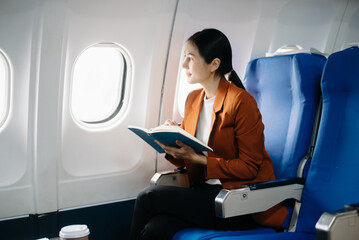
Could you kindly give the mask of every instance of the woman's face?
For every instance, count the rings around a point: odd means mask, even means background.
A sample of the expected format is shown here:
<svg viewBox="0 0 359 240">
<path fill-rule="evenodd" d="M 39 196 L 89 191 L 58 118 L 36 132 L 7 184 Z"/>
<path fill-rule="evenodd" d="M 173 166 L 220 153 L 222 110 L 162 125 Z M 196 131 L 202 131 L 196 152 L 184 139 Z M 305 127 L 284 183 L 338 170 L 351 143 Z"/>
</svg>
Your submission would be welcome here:
<svg viewBox="0 0 359 240">
<path fill-rule="evenodd" d="M 207 64 L 204 59 L 200 54 L 197 47 L 193 42 L 189 41 L 186 45 L 184 53 L 184 61 L 182 65 L 182 66 L 185 70 L 187 78 L 188 83 L 192 84 L 197 83 L 204 83 L 204 81 L 208 80 L 211 75 L 213 74 L 211 71 L 210 64 Z"/>
</svg>

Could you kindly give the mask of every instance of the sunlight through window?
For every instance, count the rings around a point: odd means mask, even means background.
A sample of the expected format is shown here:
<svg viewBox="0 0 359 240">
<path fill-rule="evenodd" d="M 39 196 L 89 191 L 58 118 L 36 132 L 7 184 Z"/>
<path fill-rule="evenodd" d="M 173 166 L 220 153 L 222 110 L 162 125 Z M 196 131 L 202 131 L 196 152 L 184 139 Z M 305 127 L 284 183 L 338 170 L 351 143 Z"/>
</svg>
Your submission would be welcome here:
<svg viewBox="0 0 359 240">
<path fill-rule="evenodd" d="M 98 44 L 85 50 L 78 58 L 74 67 L 72 89 L 72 98 L 71 102 L 73 115 L 76 119 L 86 123 L 103 123 L 113 118 L 118 113 L 122 106 L 123 102 L 126 79 L 127 64 L 120 47 L 114 44 Z"/>
<path fill-rule="evenodd" d="M 180 75 L 180 77 L 177 91 L 177 104 L 178 110 L 180 114 L 183 118 L 184 114 L 185 103 L 187 98 L 187 97 L 190 92 L 195 89 L 201 88 L 201 85 L 197 83 L 198 84 L 189 84 L 187 80 L 187 77 L 184 70 L 181 70 Z"/>
</svg>

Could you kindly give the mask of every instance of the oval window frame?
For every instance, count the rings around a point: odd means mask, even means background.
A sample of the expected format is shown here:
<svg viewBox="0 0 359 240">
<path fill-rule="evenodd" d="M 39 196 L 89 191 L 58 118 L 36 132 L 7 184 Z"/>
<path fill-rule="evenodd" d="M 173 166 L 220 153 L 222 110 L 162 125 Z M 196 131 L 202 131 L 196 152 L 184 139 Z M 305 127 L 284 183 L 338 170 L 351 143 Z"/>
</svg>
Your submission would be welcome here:
<svg viewBox="0 0 359 240">
<path fill-rule="evenodd" d="M 5 88 L 4 93 L 4 108 L 1 110 L 0 108 L 0 130 L 4 125 L 8 118 L 10 110 L 11 90 L 11 85 L 12 73 L 11 66 L 9 58 L 6 54 L 1 48 L 0 50 L 0 62 L 3 62 L 4 64 L 3 66 L 5 70 L 4 79 L 3 77 L 4 83 L 3 81 Z M 1 81 L 1 76 L 0 79 Z"/>
<path fill-rule="evenodd" d="M 72 71 L 70 87 L 69 110 L 74 121 L 82 127 L 94 129 L 108 126 L 116 123 L 126 110 L 128 106 L 129 97 L 130 89 L 133 73 L 132 71 L 133 67 L 133 63 L 132 58 L 127 49 L 121 45 L 117 43 L 109 42 L 103 42 L 91 45 L 85 48 L 76 58 L 72 66 Z M 122 85 L 121 90 L 121 94 L 118 101 L 117 107 L 115 107 L 114 111 L 105 118 L 101 120 L 93 121 L 84 121 L 78 118 L 74 112 L 73 105 L 73 88 L 75 79 L 74 78 L 75 74 L 76 64 L 83 53 L 94 47 L 99 47 L 116 48 L 120 53 L 123 59 L 123 66 L 122 79 L 118 79 L 120 80 Z"/>
</svg>

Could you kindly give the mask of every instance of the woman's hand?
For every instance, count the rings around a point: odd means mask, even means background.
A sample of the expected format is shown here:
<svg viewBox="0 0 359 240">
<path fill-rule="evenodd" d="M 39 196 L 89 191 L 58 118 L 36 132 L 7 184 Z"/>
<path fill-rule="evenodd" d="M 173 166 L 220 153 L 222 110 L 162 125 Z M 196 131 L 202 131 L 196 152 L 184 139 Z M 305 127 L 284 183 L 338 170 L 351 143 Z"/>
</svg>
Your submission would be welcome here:
<svg viewBox="0 0 359 240">
<path fill-rule="evenodd" d="M 165 121 L 164 125 L 167 126 L 178 126 L 181 124 L 179 124 L 175 121 L 173 120 L 169 120 L 169 119 Z"/>
<path fill-rule="evenodd" d="M 161 146 L 165 151 L 166 153 L 170 155 L 176 159 L 185 159 L 192 162 L 193 163 L 195 163 L 203 165 L 207 165 L 207 158 L 203 155 L 196 153 L 193 149 L 193 148 L 185 144 L 181 141 L 177 140 L 176 143 L 180 148 L 175 147 L 167 146 L 155 140 L 157 144 Z"/>
</svg>

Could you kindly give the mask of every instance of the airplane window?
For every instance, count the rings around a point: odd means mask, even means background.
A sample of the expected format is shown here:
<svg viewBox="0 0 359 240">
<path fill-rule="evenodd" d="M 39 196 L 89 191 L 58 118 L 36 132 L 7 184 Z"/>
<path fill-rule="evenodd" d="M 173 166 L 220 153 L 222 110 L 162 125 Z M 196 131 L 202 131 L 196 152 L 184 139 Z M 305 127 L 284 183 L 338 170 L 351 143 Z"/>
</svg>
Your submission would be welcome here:
<svg viewBox="0 0 359 240">
<path fill-rule="evenodd" d="M 180 75 L 179 83 L 177 91 L 177 107 L 179 112 L 182 117 L 184 117 L 184 113 L 185 103 L 188 95 L 192 90 L 197 89 L 201 87 L 201 85 L 197 83 L 198 84 L 189 84 L 187 81 L 187 77 L 184 70 L 181 70 Z"/>
<path fill-rule="evenodd" d="M 98 44 L 86 49 L 78 58 L 74 66 L 71 101 L 72 111 L 75 118 L 83 123 L 92 124 L 103 123 L 115 117 L 119 112 L 123 104 L 128 66 L 124 52 L 122 48 L 115 44 Z"/>
<path fill-rule="evenodd" d="M 8 112 L 9 108 L 10 88 L 10 65 L 8 60 L 4 53 L 0 50 L 0 127 L 5 122 Z"/>
</svg>

